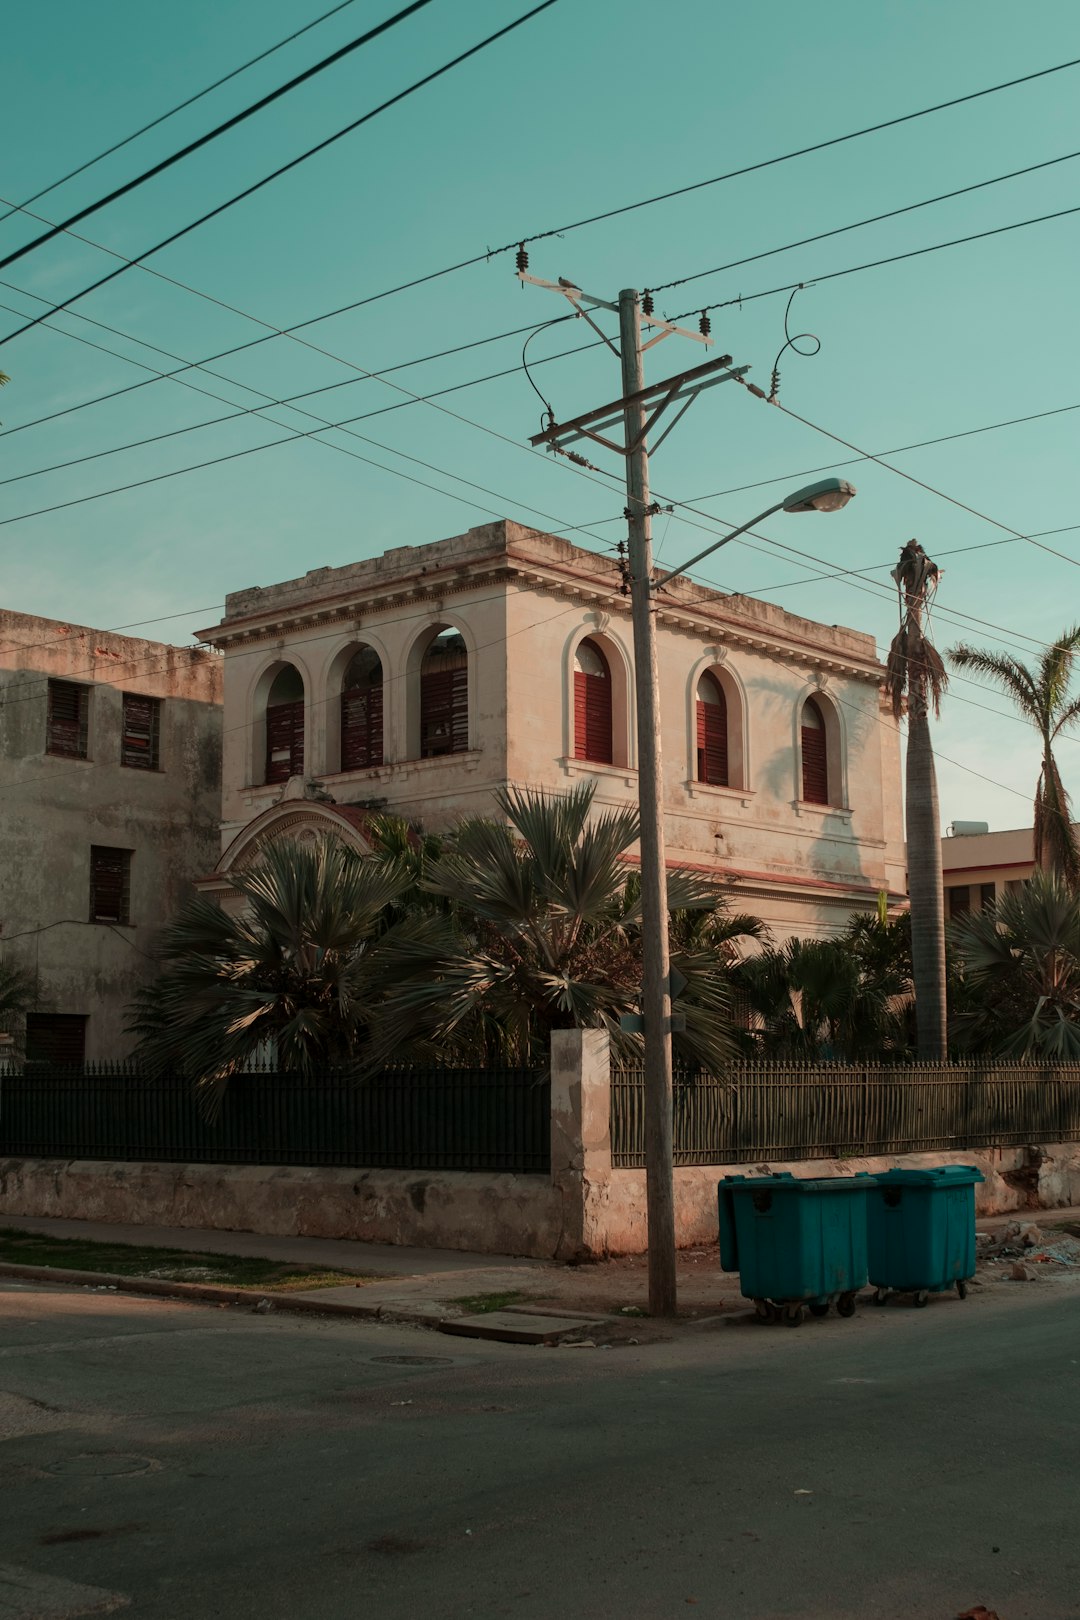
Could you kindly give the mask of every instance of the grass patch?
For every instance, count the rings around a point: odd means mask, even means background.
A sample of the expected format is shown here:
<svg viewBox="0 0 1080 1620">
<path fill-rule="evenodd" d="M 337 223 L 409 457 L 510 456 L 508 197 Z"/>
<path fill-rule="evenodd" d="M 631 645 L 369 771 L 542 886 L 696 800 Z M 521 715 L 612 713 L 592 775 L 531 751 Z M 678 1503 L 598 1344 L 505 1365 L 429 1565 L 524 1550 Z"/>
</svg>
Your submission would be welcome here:
<svg viewBox="0 0 1080 1620">
<path fill-rule="evenodd" d="M 74 1239 L 65 1239 L 0 1227 L 0 1261 L 180 1282 L 202 1283 L 267 1292 L 286 1292 L 367 1282 L 362 1274 L 254 1257 Z"/>
<path fill-rule="evenodd" d="M 452 1301 L 471 1314 L 485 1314 L 501 1310 L 516 1304 L 527 1296 L 519 1291 L 504 1291 L 460 1297 Z"/>
</svg>

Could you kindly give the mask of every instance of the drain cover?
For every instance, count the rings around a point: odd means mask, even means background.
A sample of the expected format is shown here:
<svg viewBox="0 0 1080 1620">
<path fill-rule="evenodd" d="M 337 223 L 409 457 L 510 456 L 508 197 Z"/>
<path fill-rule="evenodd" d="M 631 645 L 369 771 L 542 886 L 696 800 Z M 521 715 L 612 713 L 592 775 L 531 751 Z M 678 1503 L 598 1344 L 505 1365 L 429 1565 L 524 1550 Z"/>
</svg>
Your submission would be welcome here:
<svg viewBox="0 0 1080 1620">
<path fill-rule="evenodd" d="M 399 1354 L 400 1355 L 384 1355 L 371 1358 L 372 1362 L 380 1364 L 415 1366 L 446 1365 L 453 1365 L 453 1358 L 439 1357 L 440 1356 Z"/>
<path fill-rule="evenodd" d="M 95 1476 L 123 1476 L 140 1475 L 158 1471 L 162 1464 L 153 1458 L 135 1454 L 109 1453 L 83 1453 L 48 1464 L 48 1472 L 54 1475 Z"/>
</svg>

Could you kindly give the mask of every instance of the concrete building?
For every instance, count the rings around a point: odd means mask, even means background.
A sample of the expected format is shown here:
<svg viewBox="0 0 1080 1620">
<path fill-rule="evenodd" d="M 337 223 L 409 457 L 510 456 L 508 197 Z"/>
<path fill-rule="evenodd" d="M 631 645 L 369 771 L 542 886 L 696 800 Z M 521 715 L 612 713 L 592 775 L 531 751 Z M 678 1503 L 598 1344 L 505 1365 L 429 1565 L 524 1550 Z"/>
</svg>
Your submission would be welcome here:
<svg viewBox="0 0 1080 1620">
<path fill-rule="evenodd" d="M 627 597 L 616 561 L 509 522 L 496 522 L 447 540 L 230 594 L 222 621 L 198 636 L 225 654 L 222 858 L 201 887 L 230 903 L 231 877 L 270 838 L 332 830 L 364 850 L 364 812 L 382 805 L 433 831 L 447 828 L 464 814 L 490 813 L 495 789 L 506 784 L 559 791 L 583 779 L 596 783 L 598 806 L 625 805 L 637 794 L 632 638 Z M 880 890 L 902 900 L 904 875 L 898 735 L 881 695 L 882 671 L 871 635 L 812 622 L 755 600 L 726 596 L 681 579 L 659 598 L 659 649 L 669 861 L 714 874 L 730 888 L 734 905 L 764 917 L 778 935 L 836 933 L 854 910 L 872 910 Z"/>
<path fill-rule="evenodd" d="M 36 972 L 40 1005 L 26 1020 L 27 1056 L 62 1061 L 118 1058 L 131 1046 L 123 1031 L 125 1009 L 137 987 L 153 974 L 153 936 L 189 891 L 191 880 L 213 864 L 219 844 L 222 660 L 203 647 L 181 648 L 13 612 L 0 612 L 0 949 L 4 960 Z"/>
<path fill-rule="evenodd" d="M 959 832 L 942 840 L 942 863 L 946 918 L 958 916 L 970 910 L 979 910 L 1019 888 L 1030 878 L 1034 869 L 1033 827 L 997 831 Z"/>
</svg>

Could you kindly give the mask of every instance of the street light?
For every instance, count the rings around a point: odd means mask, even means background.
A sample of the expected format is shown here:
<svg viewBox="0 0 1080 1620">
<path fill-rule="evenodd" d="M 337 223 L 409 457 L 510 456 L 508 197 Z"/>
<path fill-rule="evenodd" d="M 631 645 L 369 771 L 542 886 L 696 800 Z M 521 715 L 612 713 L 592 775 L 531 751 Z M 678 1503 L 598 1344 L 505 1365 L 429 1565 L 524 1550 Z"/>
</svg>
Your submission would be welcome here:
<svg viewBox="0 0 1080 1620">
<path fill-rule="evenodd" d="M 782 510 L 786 512 L 832 512 L 842 509 L 856 494 L 855 487 L 843 478 L 831 477 L 811 485 L 806 486 L 790 494 L 747 523 L 734 530 L 690 559 L 678 568 L 662 576 L 654 582 L 653 589 L 662 587 L 732 540 L 745 533 L 766 518 Z"/>
</svg>

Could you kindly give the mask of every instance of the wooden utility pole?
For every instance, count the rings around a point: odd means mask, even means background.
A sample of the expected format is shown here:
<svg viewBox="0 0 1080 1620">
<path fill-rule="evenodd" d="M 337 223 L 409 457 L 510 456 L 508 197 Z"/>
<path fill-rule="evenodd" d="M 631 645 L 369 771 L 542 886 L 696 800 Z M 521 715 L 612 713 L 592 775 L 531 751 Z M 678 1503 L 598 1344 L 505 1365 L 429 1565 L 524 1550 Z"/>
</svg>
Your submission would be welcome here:
<svg viewBox="0 0 1080 1620">
<path fill-rule="evenodd" d="M 542 281 L 529 275 L 519 253 L 519 279 L 563 295 L 621 361 L 622 397 L 562 424 L 552 421 L 529 441 L 566 454 L 564 444 L 587 437 L 625 459 L 630 583 L 634 646 L 644 962 L 641 1028 L 644 1044 L 649 1305 L 652 1315 L 674 1315 L 677 1301 L 672 1138 L 672 1018 L 655 600 L 653 582 L 649 457 L 646 436 L 669 405 L 679 403 L 669 432 L 702 390 L 744 373 L 748 367 L 732 368 L 729 354 L 646 387 L 643 351 L 673 334 L 710 345 L 706 318 L 695 333 L 655 316 L 648 302 L 643 317 L 656 334 L 642 345 L 642 303 L 636 290 L 623 290 L 617 305 L 584 293 L 574 283 Z M 618 349 L 588 311 L 605 309 L 619 317 Z M 608 436 L 621 419 L 625 433 L 621 443 Z"/>
</svg>

